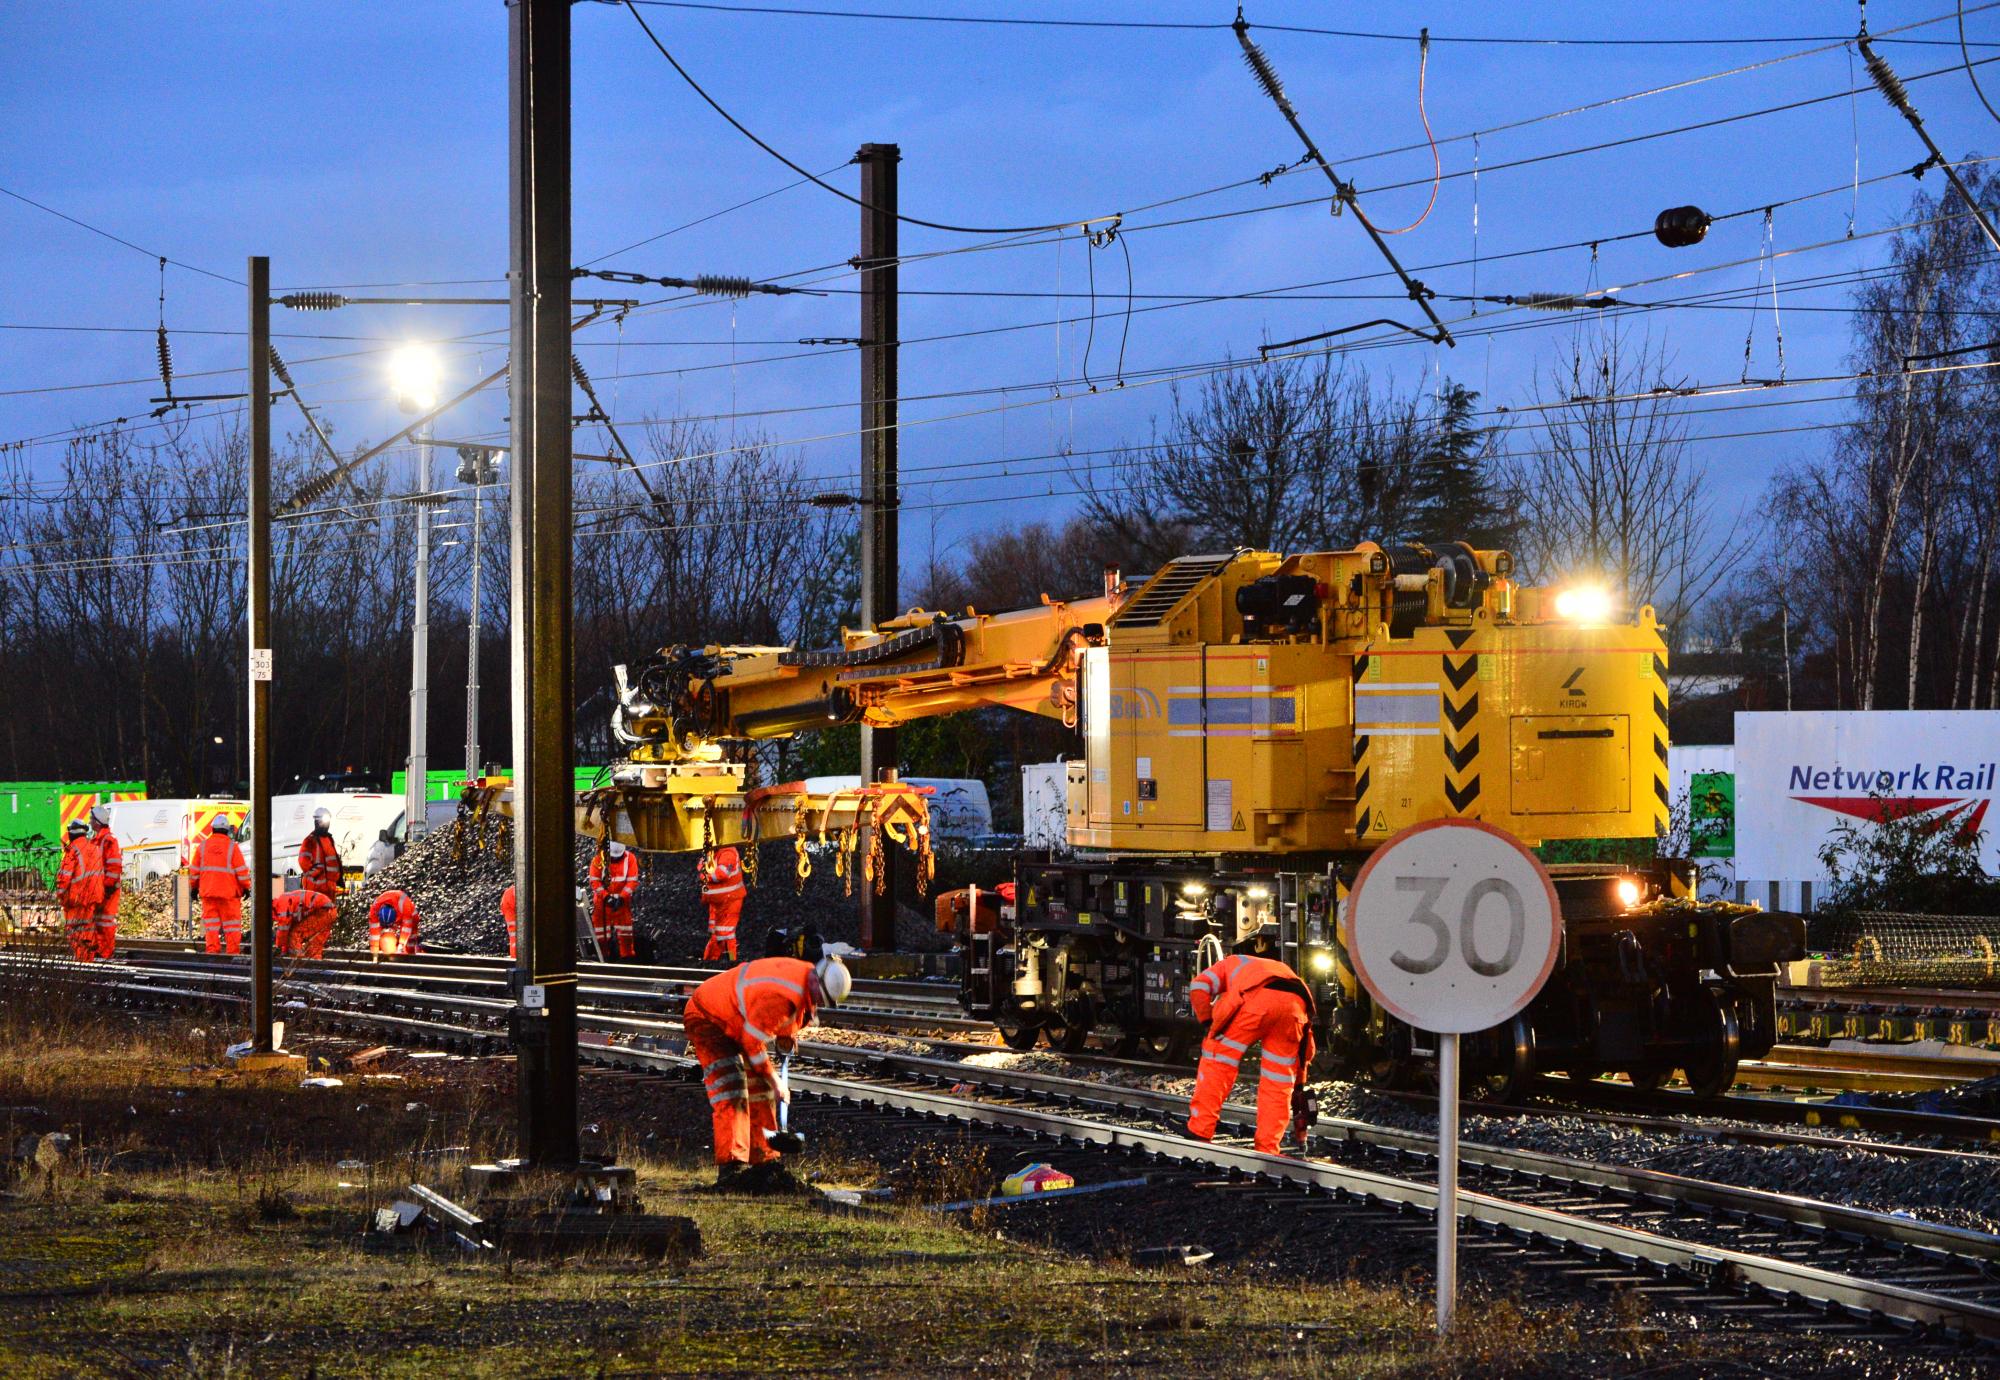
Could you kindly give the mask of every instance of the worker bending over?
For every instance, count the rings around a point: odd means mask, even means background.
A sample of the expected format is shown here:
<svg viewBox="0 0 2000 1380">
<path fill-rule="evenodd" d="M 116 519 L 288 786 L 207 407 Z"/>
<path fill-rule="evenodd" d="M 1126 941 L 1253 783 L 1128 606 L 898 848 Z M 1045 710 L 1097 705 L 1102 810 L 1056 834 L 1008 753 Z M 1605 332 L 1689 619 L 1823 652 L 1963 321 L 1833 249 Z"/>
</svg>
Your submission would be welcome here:
<svg viewBox="0 0 2000 1380">
<path fill-rule="evenodd" d="M 272 898 L 274 949 L 276 953 L 317 959 L 322 957 L 336 918 L 336 908 L 331 898 L 316 891 L 302 890 L 278 894 Z"/>
<path fill-rule="evenodd" d="M 632 905 L 638 882 L 637 856 L 621 842 L 613 840 L 592 856 L 588 870 L 588 882 L 592 899 L 591 924 L 598 947 L 605 957 L 627 960 L 635 957 Z"/>
<path fill-rule="evenodd" d="M 1275 1155 L 1293 1114 L 1295 1095 L 1303 1091 L 1315 1049 L 1311 1030 L 1313 1003 L 1309 987 L 1289 966 L 1277 960 L 1232 954 L 1199 974 L 1191 984 L 1190 997 L 1195 1016 L 1210 1026 L 1202 1050 L 1188 1125 L 1189 1134 L 1204 1141 L 1212 1139 L 1224 1101 L 1238 1077 L 1240 1065 L 1253 1043 L 1262 1045 L 1254 1148 Z"/>
<path fill-rule="evenodd" d="M 313 829 L 302 841 L 296 861 L 303 889 L 332 898 L 341 894 L 343 877 L 341 853 L 330 832 L 331 816 L 327 809 L 322 807 L 315 810 L 313 817 Z"/>
<path fill-rule="evenodd" d="M 796 1048 L 798 1032 L 811 1023 L 817 1009 L 837 1007 L 851 992 L 852 978 L 838 959 L 823 959 L 815 964 L 787 957 L 752 960 L 707 979 L 691 994 L 682 1016 L 689 1047 L 700 1063 L 711 1109 L 718 1185 L 731 1183 L 753 1166 L 775 1166 L 757 1175 L 775 1186 L 784 1182 L 775 1168 L 779 1155 L 767 1139 L 777 1129 L 776 1102 L 789 1099 L 789 1089 L 770 1058 L 773 1047 L 786 1054 Z"/>
<path fill-rule="evenodd" d="M 92 807 L 90 815 L 93 828 L 91 837 L 101 853 L 104 887 L 104 895 L 94 921 L 96 958 L 110 960 L 115 954 L 117 922 L 121 904 L 123 862 L 121 845 L 109 827 L 109 809 L 102 804 Z"/>
<path fill-rule="evenodd" d="M 419 912 L 415 900 L 402 890 L 391 890 L 378 896 L 369 906 L 369 953 L 386 957 L 418 953 Z"/>
<path fill-rule="evenodd" d="M 703 956 L 704 962 L 726 958 L 729 963 L 736 963 L 738 952 L 736 932 L 740 920 L 746 892 L 738 849 L 725 845 L 699 866 L 703 888 L 703 898 L 707 913 L 708 939 Z"/>
<path fill-rule="evenodd" d="M 88 826 L 80 819 L 69 823 L 66 841 L 56 880 L 56 893 L 64 914 L 66 936 L 74 958 L 79 961 L 92 961 L 98 958 L 96 920 L 103 897 L 103 871 L 101 850 L 89 836 Z"/>
<path fill-rule="evenodd" d="M 233 956 L 241 952 L 242 934 L 241 900 L 251 892 L 251 879 L 242 851 L 234 839 L 229 818 L 218 813 L 212 821 L 210 833 L 199 843 L 194 860 L 195 887 L 201 905 L 205 950 L 211 954 L 225 951 Z"/>
</svg>

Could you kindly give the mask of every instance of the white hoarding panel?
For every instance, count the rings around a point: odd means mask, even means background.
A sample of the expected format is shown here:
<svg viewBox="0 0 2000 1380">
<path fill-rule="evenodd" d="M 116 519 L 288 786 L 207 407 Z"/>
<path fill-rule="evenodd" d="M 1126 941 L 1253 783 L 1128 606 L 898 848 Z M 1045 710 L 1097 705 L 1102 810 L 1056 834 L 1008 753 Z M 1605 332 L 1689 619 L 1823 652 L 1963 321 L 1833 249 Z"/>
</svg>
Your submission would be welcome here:
<svg viewBox="0 0 2000 1380">
<path fill-rule="evenodd" d="M 1983 833 L 1982 861 L 1988 872 L 2000 872 L 2000 845 L 1987 815 L 2000 785 L 2000 711 L 1816 711 L 1737 714 L 1735 764 L 1737 875 L 1744 878 L 1822 882 L 1826 876 L 1817 853 L 1839 823 L 1881 820 L 1886 812 L 1921 812 L 1941 827 Z"/>
</svg>

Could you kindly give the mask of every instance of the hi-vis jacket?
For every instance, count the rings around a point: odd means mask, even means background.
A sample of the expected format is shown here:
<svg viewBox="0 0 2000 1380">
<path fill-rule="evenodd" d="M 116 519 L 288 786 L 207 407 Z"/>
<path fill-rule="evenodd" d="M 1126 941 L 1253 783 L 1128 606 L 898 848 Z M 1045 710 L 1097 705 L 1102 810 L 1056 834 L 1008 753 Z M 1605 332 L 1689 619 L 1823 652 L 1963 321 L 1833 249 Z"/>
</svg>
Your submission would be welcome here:
<svg viewBox="0 0 2000 1380">
<path fill-rule="evenodd" d="M 1196 1017 L 1216 1029 L 1225 1028 L 1234 1017 L 1247 993 L 1262 988 L 1274 988 L 1293 992 L 1304 1000 L 1309 1022 L 1314 1017 L 1314 1004 L 1310 989 L 1289 966 L 1276 960 L 1245 955 L 1229 955 L 1194 978 L 1190 988 L 1190 1002 Z"/>
<path fill-rule="evenodd" d="M 794 1037 L 811 1022 L 815 1013 L 809 986 L 813 965 L 802 960 L 782 957 L 752 960 L 702 982 L 688 1002 L 684 1018 L 718 1027 L 723 1035 L 742 1049 L 747 1072 L 775 1086 L 776 1079 L 769 1062 L 769 1045 L 779 1038 Z"/>
</svg>

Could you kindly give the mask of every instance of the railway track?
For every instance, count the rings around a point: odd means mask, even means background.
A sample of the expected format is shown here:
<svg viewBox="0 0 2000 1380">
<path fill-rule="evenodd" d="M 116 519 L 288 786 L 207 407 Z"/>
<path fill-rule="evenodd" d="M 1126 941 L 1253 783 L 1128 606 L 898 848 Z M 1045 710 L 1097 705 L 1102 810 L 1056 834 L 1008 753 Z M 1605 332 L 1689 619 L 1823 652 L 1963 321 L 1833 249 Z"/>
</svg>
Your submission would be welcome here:
<svg viewBox="0 0 2000 1380">
<path fill-rule="evenodd" d="M 1743 1187 L 1517 1149 L 1467 1144 L 1461 1151 L 1468 1178 L 1459 1203 L 1468 1233 L 1600 1280 L 1665 1291 L 1727 1315 L 1785 1321 L 1809 1314 L 1816 1325 L 1913 1334 L 2000 1349 L 2000 1238 Z M 1266 1156 L 1237 1143 L 1203 1144 L 1162 1126 L 1186 1112 L 1181 1097 L 1080 1079 L 812 1042 L 793 1081 L 796 1092 L 834 1105 L 919 1117 L 1210 1173 L 1224 1171 L 1251 1188 L 1297 1194 L 1302 1211 L 1355 1207 L 1403 1219 L 1435 1212 L 1435 1188 L 1410 1172 L 1435 1172 L 1426 1135 L 1327 1118 L 1313 1126 L 1313 1159 Z M 362 1030 L 376 1037 L 490 1053 L 505 1048 L 505 997 L 340 982 L 324 984 L 320 1005 L 302 1012 L 315 1025 Z M 176 968 L 150 970 L 55 963 L 47 975 L 132 1004 L 245 1003 L 247 975 Z M 579 1014 L 586 1031 L 579 1057 L 599 1067 L 683 1077 L 690 1064 L 676 1049 L 678 1027 L 664 1018 L 592 1007 Z M 1241 1137 L 1254 1119 L 1254 1109 L 1231 1104 L 1223 1126 Z M 381 1010 L 385 995 L 403 1009 Z"/>
</svg>

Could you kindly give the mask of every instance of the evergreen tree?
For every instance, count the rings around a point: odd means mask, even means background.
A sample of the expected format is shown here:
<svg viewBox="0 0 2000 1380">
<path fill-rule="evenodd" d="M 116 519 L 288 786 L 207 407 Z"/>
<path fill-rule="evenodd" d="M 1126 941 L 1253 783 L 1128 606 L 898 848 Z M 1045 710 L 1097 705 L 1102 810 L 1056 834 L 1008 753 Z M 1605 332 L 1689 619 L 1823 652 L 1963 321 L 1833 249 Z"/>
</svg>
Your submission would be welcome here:
<svg viewBox="0 0 2000 1380">
<path fill-rule="evenodd" d="M 1514 549 L 1522 525 L 1503 474 L 1494 462 L 1496 428 L 1476 424 L 1478 393 L 1452 381 L 1444 386 L 1439 414 L 1424 434 L 1411 479 L 1414 496 L 1411 536 L 1432 545 L 1462 540 L 1479 549 Z"/>
</svg>

